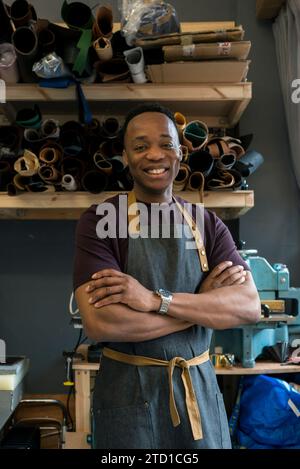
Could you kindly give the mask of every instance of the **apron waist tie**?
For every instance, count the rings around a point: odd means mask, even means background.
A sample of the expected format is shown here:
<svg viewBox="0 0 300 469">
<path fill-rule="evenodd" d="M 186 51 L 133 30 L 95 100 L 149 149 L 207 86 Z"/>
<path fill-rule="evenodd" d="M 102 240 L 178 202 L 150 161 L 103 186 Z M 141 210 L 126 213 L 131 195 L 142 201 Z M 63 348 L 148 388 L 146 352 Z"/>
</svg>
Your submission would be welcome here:
<svg viewBox="0 0 300 469">
<path fill-rule="evenodd" d="M 192 366 L 201 365 L 209 360 L 209 350 L 206 351 L 200 355 L 189 360 L 186 360 L 180 357 L 174 357 L 172 360 L 168 361 L 141 356 L 127 354 L 107 348 L 103 348 L 103 355 L 108 358 L 127 364 L 139 366 L 161 366 L 168 367 L 169 385 L 169 402 L 172 421 L 174 428 L 180 424 L 180 417 L 177 410 L 174 393 L 173 382 L 173 373 L 176 366 L 182 369 L 181 377 L 185 388 L 185 397 L 187 411 L 191 427 L 194 440 L 199 440 L 203 438 L 201 419 L 200 413 L 190 373 L 189 368 Z"/>
</svg>

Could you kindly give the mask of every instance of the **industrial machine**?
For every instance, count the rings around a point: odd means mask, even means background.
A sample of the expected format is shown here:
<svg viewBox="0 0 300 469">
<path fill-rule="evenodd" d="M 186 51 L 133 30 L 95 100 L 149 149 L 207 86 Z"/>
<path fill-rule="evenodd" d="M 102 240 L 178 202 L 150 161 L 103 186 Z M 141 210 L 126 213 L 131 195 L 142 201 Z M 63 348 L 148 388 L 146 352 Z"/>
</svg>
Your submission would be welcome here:
<svg viewBox="0 0 300 469">
<path fill-rule="evenodd" d="M 290 287 L 290 276 L 286 265 L 280 264 L 270 265 L 266 259 L 257 255 L 257 250 L 244 250 L 239 252 L 242 257 L 250 267 L 254 281 L 258 290 L 262 306 L 262 313 L 261 320 L 257 323 L 253 325 L 246 325 L 235 328 L 222 331 L 214 331 L 211 348 L 213 352 L 215 348 L 222 349 L 223 354 L 233 354 L 237 360 L 241 362 L 243 367 L 250 368 L 254 367 L 256 358 L 263 352 L 264 347 L 276 345 L 278 343 L 289 344 L 298 343 L 300 347 L 300 288 L 294 288 Z"/>
<path fill-rule="evenodd" d="M 0 364 L 0 431 L 11 415 L 22 398 L 23 394 L 24 382 L 25 375 L 27 374 L 29 367 L 29 359 L 22 357 L 6 357 L 6 361 Z"/>
</svg>

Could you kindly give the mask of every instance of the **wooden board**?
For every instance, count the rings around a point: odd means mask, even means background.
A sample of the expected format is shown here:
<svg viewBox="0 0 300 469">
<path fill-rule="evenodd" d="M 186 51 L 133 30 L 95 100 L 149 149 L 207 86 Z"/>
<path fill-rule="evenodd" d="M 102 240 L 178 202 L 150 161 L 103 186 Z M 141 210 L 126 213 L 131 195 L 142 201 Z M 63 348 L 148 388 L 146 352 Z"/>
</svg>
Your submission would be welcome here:
<svg viewBox="0 0 300 469">
<path fill-rule="evenodd" d="M 40 193 L 26 193 L 15 196 L 9 196 L 4 192 L 0 192 L 0 219 L 20 219 L 71 220 L 78 219 L 82 212 L 87 209 L 90 205 L 101 203 L 108 198 L 118 194 L 118 192 L 103 192 L 99 194 L 92 194 L 85 192 L 78 192 L 72 193 L 68 192 Z M 253 191 L 208 191 L 204 193 L 204 203 L 205 207 L 213 210 L 223 219 L 234 219 L 244 214 L 254 206 L 254 195 Z M 181 197 L 189 202 L 196 203 L 200 202 L 199 192 L 184 191 L 177 194 Z"/>
<path fill-rule="evenodd" d="M 246 375 L 269 374 L 274 374 L 295 373 L 300 373 L 300 366 L 296 365 L 289 365 L 283 366 L 279 363 L 273 362 L 256 362 L 255 367 L 253 368 L 245 368 L 240 365 L 235 366 L 231 368 L 215 368 L 216 374 L 219 375 Z M 80 362 L 74 362 L 73 367 L 74 370 L 85 370 L 96 371 L 100 368 L 98 363 L 89 363 L 84 361 Z"/>
<path fill-rule="evenodd" d="M 215 369 L 217 375 L 247 375 L 268 374 L 273 374 L 296 373 L 300 373 L 300 366 L 296 365 L 289 365 L 283 366 L 279 363 L 271 362 L 256 362 L 255 367 L 253 368 L 245 368 L 240 365 L 235 366 L 231 368 L 221 368 Z"/>
<path fill-rule="evenodd" d="M 278 14 L 282 6 L 285 4 L 286 0 L 256 0 L 256 15 L 258 19 L 271 19 L 275 18 Z"/>
</svg>

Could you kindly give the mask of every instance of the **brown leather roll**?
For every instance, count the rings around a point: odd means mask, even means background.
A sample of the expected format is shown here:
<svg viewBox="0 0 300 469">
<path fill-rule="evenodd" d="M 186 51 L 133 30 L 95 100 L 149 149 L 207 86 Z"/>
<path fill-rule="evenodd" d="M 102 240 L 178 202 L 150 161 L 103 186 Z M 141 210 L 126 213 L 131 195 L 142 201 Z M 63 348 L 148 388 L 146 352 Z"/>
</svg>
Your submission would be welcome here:
<svg viewBox="0 0 300 469">
<path fill-rule="evenodd" d="M 236 156 L 233 152 L 222 155 L 216 162 L 216 167 L 220 169 L 226 170 L 231 169 L 234 165 L 236 161 Z"/>
<path fill-rule="evenodd" d="M 190 174 L 190 168 L 184 163 L 180 165 L 179 171 L 173 183 L 173 191 L 176 192 L 183 191 L 185 188 L 187 184 Z"/>
<path fill-rule="evenodd" d="M 233 189 L 235 182 L 234 176 L 228 171 L 221 170 L 217 170 L 212 176 L 208 181 L 207 179 L 207 188 L 210 190 L 215 190 L 213 191 L 222 190 L 226 190 Z"/>
<path fill-rule="evenodd" d="M 112 8 L 109 6 L 100 6 L 96 13 L 96 18 L 92 27 L 93 39 L 95 40 L 102 36 L 106 38 L 111 38 L 113 33 L 113 17 Z"/>
<path fill-rule="evenodd" d="M 30 4 L 25 0 L 15 0 L 12 4 L 10 8 L 10 12 L 11 18 L 16 28 L 28 25 L 28 23 L 32 20 L 36 21 L 37 20 L 37 16 L 35 10 L 31 4 Z"/>
<path fill-rule="evenodd" d="M 44 163 L 50 165 L 52 165 L 60 161 L 61 161 L 63 154 L 63 150 L 61 146 L 58 143 L 54 142 L 46 142 L 41 149 L 39 153 L 39 160 Z"/>
<path fill-rule="evenodd" d="M 216 159 L 220 158 L 221 156 L 227 153 L 231 153 L 227 142 L 222 138 L 216 137 L 214 137 L 210 139 L 206 145 L 206 150 Z"/>
<path fill-rule="evenodd" d="M 38 173 L 41 179 L 46 182 L 54 184 L 55 183 L 59 183 L 61 180 L 61 175 L 59 171 L 53 166 L 44 164 L 46 165 L 41 166 Z"/>
<path fill-rule="evenodd" d="M 200 191 L 200 192 L 204 190 L 204 183 L 205 181 L 203 173 L 199 172 L 193 172 L 189 177 L 186 189 L 192 191 Z"/>
</svg>

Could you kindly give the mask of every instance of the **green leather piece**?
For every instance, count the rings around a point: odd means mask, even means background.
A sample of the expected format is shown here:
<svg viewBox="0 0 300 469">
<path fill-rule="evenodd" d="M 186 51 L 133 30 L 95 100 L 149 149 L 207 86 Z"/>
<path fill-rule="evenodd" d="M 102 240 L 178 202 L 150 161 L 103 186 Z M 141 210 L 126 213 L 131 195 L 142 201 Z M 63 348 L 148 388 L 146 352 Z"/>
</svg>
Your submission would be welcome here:
<svg viewBox="0 0 300 469">
<path fill-rule="evenodd" d="M 94 22 L 94 18 L 90 9 L 90 16 L 86 22 L 80 25 L 79 25 L 78 21 L 74 24 L 69 17 L 69 14 L 72 8 L 74 8 L 74 3 L 69 5 L 66 0 L 65 0 L 62 6 L 61 11 L 61 16 L 64 22 L 71 28 L 76 29 L 81 31 L 81 36 L 76 46 L 79 50 L 72 70 L 80 75 L 84 72 L 87 63 L 89 47 L 91 46 L 92 38 L 92 26 Z M 88 6 L 79 2 L 74 2 L 81 5 L 85 8 L 89 8 Z M 77 15 L 76 21 L 79 19 Z"/>
<path fill-rule="evenodd" d="M 92 30 L 91 29 L 87 30 L 83 30 L 80 38 L 76 46 L 79 50 L 77 57 L 72 70 L 77 72 L 81 75 L 84 72 L 88 58 L 88 54 L 90 45 L 92 40 Z"/>
<path fill-rule="evenodd" d="M 194 144 L 198 144 L 202 142 L 206 139 L 207 134 L 205 129 L 197 124 L 198 123 L 192 123 L 187 125 L 184 133 L 185 133 L 186 138 Z"/>
</svg>

